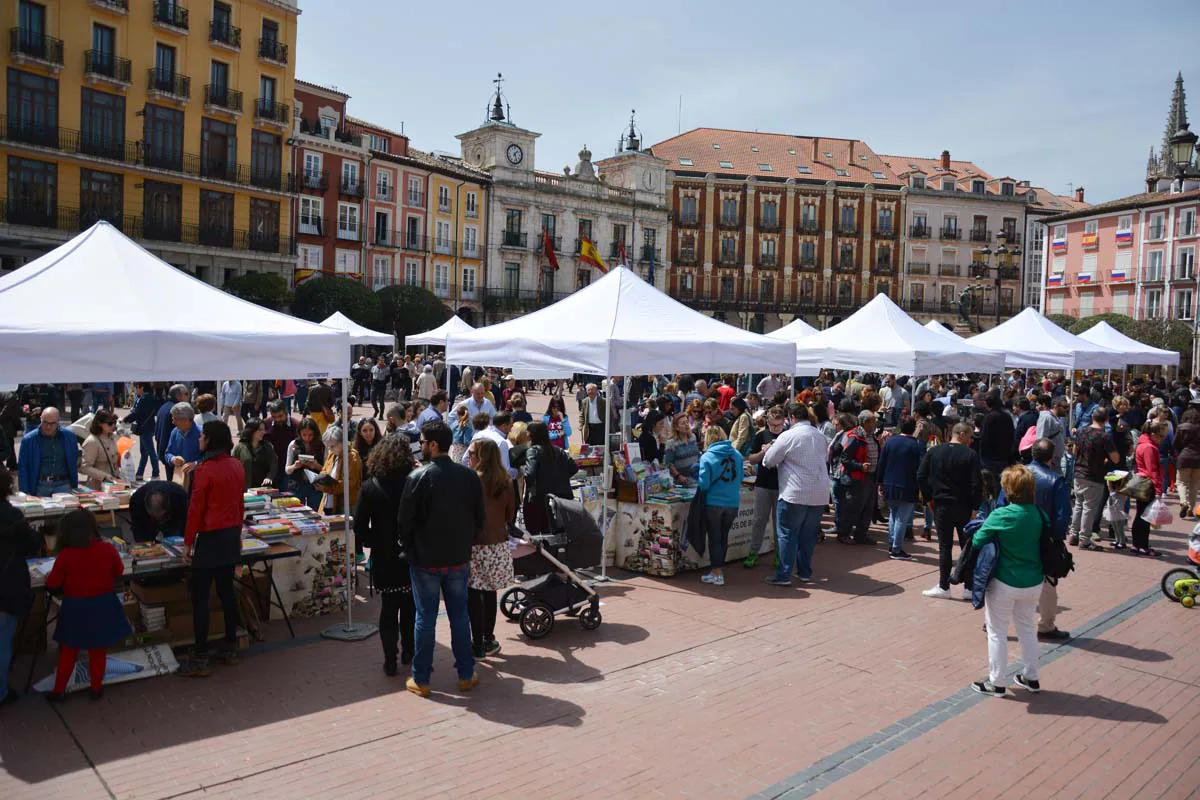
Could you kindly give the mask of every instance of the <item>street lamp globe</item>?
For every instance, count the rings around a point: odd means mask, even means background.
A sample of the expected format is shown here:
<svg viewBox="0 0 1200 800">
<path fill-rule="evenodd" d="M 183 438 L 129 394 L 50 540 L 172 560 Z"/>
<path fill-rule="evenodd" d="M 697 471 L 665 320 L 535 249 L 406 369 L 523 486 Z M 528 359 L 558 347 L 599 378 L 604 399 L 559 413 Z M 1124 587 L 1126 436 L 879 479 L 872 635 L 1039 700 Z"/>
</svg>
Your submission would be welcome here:
<svg viewBox="0 0 1200 800">
<path fill-rule="evenodd" d="M 1199 137 L 1188 129 L 1188 124 L 1184 122 L 1170 140 L 1172 157 L 1176 166 L 1181 172 L 1191 166 L 1196 144 Z"/>
</svg>

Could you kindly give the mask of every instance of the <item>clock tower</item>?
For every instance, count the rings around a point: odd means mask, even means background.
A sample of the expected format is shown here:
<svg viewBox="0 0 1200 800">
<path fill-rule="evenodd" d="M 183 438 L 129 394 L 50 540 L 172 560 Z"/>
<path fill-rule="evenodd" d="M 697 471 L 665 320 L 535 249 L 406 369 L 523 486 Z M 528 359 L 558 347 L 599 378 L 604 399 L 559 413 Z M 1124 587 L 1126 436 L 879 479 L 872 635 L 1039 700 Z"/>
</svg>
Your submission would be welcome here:
<svg viewBox="0 0 1200 800">
<path fill-rule="evenodd" d="M 493 80 L 497 87 L 488 104 L 485 121 L 480 127 L 457 136 L 460 142 L 462 159 L 466 164 L 491 173 L 495 176 L 503 175 L 510 178 L 529 175 L 533 172 L 535 163 L 535 142 L 540 134 L 516 126 L 511 120 L 511 110 L 501 89 L 502 75 Z"/>
<path fill-rule="evenodd" d="M 649 202 L 664 202 L 666 190 L 666 170 L 667 162 L 641 149 L 641 136 L 631 113 L 628 130 L 621 137 L 615 155 L 598 163 L 603 179 L 610 185 L 635 191 L 638 197 Z"/>
</svg>

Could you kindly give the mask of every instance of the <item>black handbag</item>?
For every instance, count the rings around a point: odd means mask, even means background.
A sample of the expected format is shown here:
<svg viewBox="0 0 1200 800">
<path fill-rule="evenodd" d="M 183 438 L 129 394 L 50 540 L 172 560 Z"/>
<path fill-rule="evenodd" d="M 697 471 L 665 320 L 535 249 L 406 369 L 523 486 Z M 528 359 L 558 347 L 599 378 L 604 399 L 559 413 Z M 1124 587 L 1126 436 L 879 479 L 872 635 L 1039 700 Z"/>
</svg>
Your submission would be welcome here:
<svg viewBox="0 0 1200 800">
<path fill-rule="evenodd" d="M 687 519 L 685 525 L 685 540 L 701 557 L 705 553 L 707 542 L 706 491 L 698 489 L 690 505 Z"/>
</svg>

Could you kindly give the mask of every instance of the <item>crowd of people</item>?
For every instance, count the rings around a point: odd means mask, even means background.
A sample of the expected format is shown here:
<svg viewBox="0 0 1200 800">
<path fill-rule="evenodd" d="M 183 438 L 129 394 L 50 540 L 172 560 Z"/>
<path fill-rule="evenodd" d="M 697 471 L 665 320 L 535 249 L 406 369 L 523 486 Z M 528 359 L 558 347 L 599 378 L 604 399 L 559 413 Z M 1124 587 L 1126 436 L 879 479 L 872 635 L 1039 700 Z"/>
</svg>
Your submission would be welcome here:
<svg viewBox="0 0 1200 800">
<path fill-rule="evenodd" d="M 745 568 L 756 567 L 770 523 L 777 556 L 768 584 L 812 583 L 817 544 L 828 535 L 847 545 L 872 546 L 871 524 L 886 523 L 888 557 L 907 561 L 918 515 L 923 518 L 922 537 L 938 542 L 938 582 L 923 595 L 950 599 L 955 547 L 998 545 L 998 566 L 986 588 L 990 675 L 975 688 L 990 695 L 1005 692 L 1006 628 L 1015 623 L 1025 662 L 1018 684 L 1037 690 L 1036 639 L 1060 640 L 1054 582 L 1043 580 L 1036 550 L 1044 516 L 1055 535 L 1085 550 L 1105 546 L 1153 558 L 1146 508 L 1178 485 L 1181 517 L 1193 516 L 1200 489 L 1200 384 L 1138 378 L 1120 388 L 1098 378 L 1077 383 L 1051 372 L 1032 383 L 1020 370 L 999 376 L 824 375 L 792 385 L 779 375 L 648 376 L 607 379 L 600 375 L 526 385 L 500 370 L 449 366 L 443 360 L 395 355 L 355 361 L 350 374 L 355 396 L 343 407 L 338 382 L 277 380 L 115 385 L 26 386 L 0 397 L 3 455 L 22 492 L 42 496 L 121 479 L 115 433 L 124 424 L 140 440 L 139 487 L 130 506 L 135 539 L 184 535 L 194 597 L 205 597 L 214 585 L 227 618 L 219 659 L 236 661 L 237 611 L 232 588 L 246 490 L 261 486 L 287 491 L 328 515 L 352 512 L 358 552 L 381 596 L 380 627 L 386 674 L 411 664 L 408 691 L 428 696 L 437 606 L 445 601 L 460 689 L 476 685 L 475 661 L 496 655 L 497 593 L 514 582 L 507 538 L 514 523 L 535 534 L 547 530 L 546 497 L 573 497 L 571 444 L 604 445 L 606 423 L 616 432 L 624 412 L 643 459 L 658 462 L 677 483 L 704 491 L 702 521 L 712 567 L 701 580 L 723 586 L 729 537 L 745 472 L 754 474 L 754 523 Z M 66 541 L 80 553 L 62 561 L 61 572 L 109 569 L 113 563 L 82 520 Z M 207 607 L 195 611 L 196 644 L 180 670 L 184 675 L 209 675 Z M 1141 476 L 1154 490 L 1133 501 L 1109 486 L 1114 468 Z M 62 653 L 91 649 L 102 655 L 107 642 L 73 635 L 79 626 L 65 624 Z M 0 611 L 0 645 L 11 622 L 24 600 L 6 600 Z M 527 392 L 552 395 L 540 420 L 528 412 Z M 85 437 L 60 420 L 65 398 L 73 421 L 90 411 Z M 54 575 L 55 585 L 94 588 L 104 579 L 74 578 Z M 578 415 L 572 425 L 562 391 L 577 385 Z M 26 532 L 17 527 L 3 545 L 21 553 Z M 371 403 L 371 416 L 354 419 L 358 400 Z M 111 614 L 77 602 L 78 614 Z M 115 623 L 99 639 L 120 638 Z M 832 506 L 833 525 L 822 529 L 822 519 Z M 132 408 L 121 418 L 114 411 L 123 401 Z"/>
</svg>

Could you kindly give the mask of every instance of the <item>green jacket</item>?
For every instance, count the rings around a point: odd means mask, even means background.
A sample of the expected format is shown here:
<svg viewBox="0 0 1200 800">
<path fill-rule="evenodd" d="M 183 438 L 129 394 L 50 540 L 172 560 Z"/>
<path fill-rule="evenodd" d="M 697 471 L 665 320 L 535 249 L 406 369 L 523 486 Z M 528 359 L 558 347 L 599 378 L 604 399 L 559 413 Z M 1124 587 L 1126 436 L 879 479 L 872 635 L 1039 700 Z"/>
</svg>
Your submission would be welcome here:
<svg viewBox="0 0 1200 800">
<path fill-rule="evenodd" d="M 1043 525 L 1042 516 L 1035 504 L 1012 504 L 995 509 L 987 518 L 981 528 L 974 534 L 973 545 L 979 547 L 993 539 L 999 546 L 999 559 L 993 577 L 1015 588 L 1027 588 L 1041 584 L 1043 580 L 1043 570 L 1040 555 L 1040 539 Z"/>
</svg>

